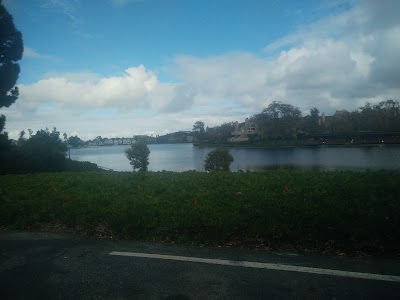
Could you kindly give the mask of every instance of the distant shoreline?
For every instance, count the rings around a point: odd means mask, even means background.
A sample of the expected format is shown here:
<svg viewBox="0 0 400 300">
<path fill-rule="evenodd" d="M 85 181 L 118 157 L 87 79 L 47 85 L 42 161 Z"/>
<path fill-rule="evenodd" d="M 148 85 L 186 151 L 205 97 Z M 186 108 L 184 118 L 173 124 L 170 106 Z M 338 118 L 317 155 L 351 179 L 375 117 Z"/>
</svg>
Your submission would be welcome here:
<svg viewBox="0 0 400 300">
<path fill-rule="evenodd" d="M 187 143 L 149 143 L 149 145 L 168 145 L 187 144 L 191 144 L 195 147 L 210 147 L 214 148 L 218 147 L 233 148 L 251 148 L 264 149 L 287 148 L 322 148 L 326 147 L 345 148 L 349 148 L 353 147 L 357 148 L 376 147 L 400 147 L 400 143 L 374 143 L 362 144 L 356 143 L 352 144 L 348 143 L 344 144 L 340 143 L 336 144 L 331 143 L 321 144 L 258 144 L 236 143 L 226 143 L 222 144 L 206 143 Z M 88 145 L 80 147 L 75 147 L 70 149 L 94 148 L 99 147 L 129 146 L 132 144 L 119 144 L 117 145 Z"/>
<path fill-rule="evenodd" d="M 89 148 L 102 147 L 106 147 L 123 146 L 131 146 L 131 144 L 124 144 L 112 145 L 106 144 L 104 145 L 85 145 L 85 146 L 70 148 L 72 149 Z M 190 142 L 184 142 L 182 143 L 148 143 L 148 145 L 168 145 L 185 144 L 193 144 Z"/>
<path fill-rule="evenodd" d="M 234 143 L 230 144 L 213 144 L 203 143 L 195 144 L 194 142 L 193 146 L 200 147 L 215 147 L 238 148 L 258 148 L 256 149 L 262 148 L 266 149 L 283 148 L 323 148 L 327 147 L 344 148 L 348 148 L 355 147 L 353 148 L 376 147 L 400 147 L 400 143 L 390 143 L 376 144 L 378 143 L 372 144 L 298 144 L 286 145 L 282 144 L 272 145 L 259 144 L 261 145 L 253 144 L 238 144 Z"/>
</svg>

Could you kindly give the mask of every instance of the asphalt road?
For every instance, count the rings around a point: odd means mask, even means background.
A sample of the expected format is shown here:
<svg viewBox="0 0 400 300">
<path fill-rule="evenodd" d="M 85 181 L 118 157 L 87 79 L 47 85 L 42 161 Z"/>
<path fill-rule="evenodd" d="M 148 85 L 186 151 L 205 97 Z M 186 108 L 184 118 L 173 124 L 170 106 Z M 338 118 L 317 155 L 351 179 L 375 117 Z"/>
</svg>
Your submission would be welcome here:
<svg viewBox="0 0 400 300">
<path fill-rule="evenodd" d="M 207 248 L 126 241 L 103 240 L 70 234 L 37 233 L 27 232 L 1 232 L 0 237 L 0 298 L 5 299 L 400 299 L 400 260 L 326 257 L 315 255 L 302 255 L 287 253 L 218 248 Z M 314 274 L 314 270 L 327 270 L 352 271 L 348 274 L 380 274 L 394 276 L 371 279 L 363 279 L 338 275 Z M 277 269 L 268 269 L 277 265 Z"/>
</svg>

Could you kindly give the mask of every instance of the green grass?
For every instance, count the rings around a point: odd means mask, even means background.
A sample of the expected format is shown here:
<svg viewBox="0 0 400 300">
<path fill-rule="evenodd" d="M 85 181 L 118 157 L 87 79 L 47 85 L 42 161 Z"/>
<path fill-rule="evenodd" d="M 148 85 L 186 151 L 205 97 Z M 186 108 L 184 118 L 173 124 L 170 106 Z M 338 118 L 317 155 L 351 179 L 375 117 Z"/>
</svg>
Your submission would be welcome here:
<svg viewBox="0 0 400 300">
<path fill-rule="evenodd" d="M 398 253 L 400 246 L 400 172 L 323 172 L 301 171 L 275 171 L 262 173 L 211 173 L 189 172 L 178 173 L 168 172 L 131 173 L 105 172 L 51 173 L 0 176 L 0 225 L 13 228 L 23 228 L 53 223 L 93 230 L 100 225 L 117 235 L 149 240 L 169 240 L 202 243 L 228 243 L 232 241 L 241 245 L 261 244 L 276 246 L 287 244 L 305 247 L 359 250 L 377 253 Z M 194 197 L 198 199 L 199 208 L 194 206 Z"/>
</svg>

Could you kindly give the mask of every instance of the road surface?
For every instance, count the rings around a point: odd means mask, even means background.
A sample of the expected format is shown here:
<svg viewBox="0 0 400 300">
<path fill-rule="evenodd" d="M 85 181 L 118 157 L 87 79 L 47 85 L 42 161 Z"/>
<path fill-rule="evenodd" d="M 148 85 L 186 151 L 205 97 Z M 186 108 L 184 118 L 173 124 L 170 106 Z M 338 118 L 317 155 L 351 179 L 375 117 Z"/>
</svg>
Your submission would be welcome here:
<svg viewBox="0 0 400 300">
<path fill-rule="evenodd" d="M 127 241 L 104 240 L 70 234 L 23 232 L 0 232 L 0 290 L 2 299 L 400 299 L 400 259 L 370 259 L 335 257 L 289 253 L 221 248 L 208 248 Z"/>
</svg>

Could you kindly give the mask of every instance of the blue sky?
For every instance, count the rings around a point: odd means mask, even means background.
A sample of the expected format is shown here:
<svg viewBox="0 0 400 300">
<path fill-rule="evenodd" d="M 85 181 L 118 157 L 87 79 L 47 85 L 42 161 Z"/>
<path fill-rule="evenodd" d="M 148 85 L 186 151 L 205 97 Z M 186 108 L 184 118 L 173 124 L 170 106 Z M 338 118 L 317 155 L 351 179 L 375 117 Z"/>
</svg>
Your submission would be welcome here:
<svg viewBox="0 0 400 300">
<path fill-rule="evenodd" d="M 309 1 L 279 0 L 263 1 L 121 0 L 2 0 L 13 17 L 17 28 L 23 33 L 25 49 L 19 81 L 21 96 L 13 106 L 1 112 L 7 116 L 7 130 L 12 138 L 22 129 L 37 129 L 56 126 L 60 131 L 88 138 L 98 136 L 131 136 L 135 134 L 162 134 L 179 130 L 190 130 L 195 120 L 202 120 L 210 126 L 245 118 L 260 111 L 274 100 L 289 103 L 299 107 L 305 115 L 313 105 L 328 114 L 342 108 L 353 110 L 367 101 L 376 102 L 390 98 L 399 99 L 398 64 L 400 23 L 395 13 L 399 8 L 399 1 L 357 1 L 353 0 Z"/>
<path fill-rule="evenodd" d="M 105 76 L 116 74 L 125 68 L 142 64 L 151 69 L 157 69 L 159 73 L 163 73 L 163 66 L 167 65 L 170 59 L 179 54 L 186 54 L 204 57 L 235 51 L 245 51 L 263 54 L 263 48 L 275 40 L 290 33 L 303 24 L 328 12 L 318 1 L 238 1 L 158 0 L 136 1 L 85 0 L 80 1 L 68 0 L 12 0 L 5 3 L 14 17 L 15 22 L 24 35 L 24 41 L 28 48 L 52 60 L 38 64 L 30 57 L 25 57 L 23 64 L 27 70 L 21 73 L 20 83 L 29 83 L 41 78 L 44 74 L 52 72 L 58 73 L 63 72 L 90 71 Z M 159 74 L 164 76 L 168 80 L 168 74 Z"/>
</svg>

